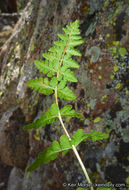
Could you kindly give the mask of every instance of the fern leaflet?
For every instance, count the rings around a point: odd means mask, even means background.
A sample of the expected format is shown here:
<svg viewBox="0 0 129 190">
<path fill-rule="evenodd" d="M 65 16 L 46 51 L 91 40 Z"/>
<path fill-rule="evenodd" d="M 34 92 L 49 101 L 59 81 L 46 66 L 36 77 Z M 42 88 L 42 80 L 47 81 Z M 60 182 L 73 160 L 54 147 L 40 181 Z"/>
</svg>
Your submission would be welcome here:
<svg viewBox="0 0 129 190">
<path fill-rule="evenodd" d="M 82 141 L 86 141 L 86 139 L 91 139 L 95 141 L 97 140 L 101 140 L 109 137 L 105 134 L 97 131 L 92 131 L 91 133 L 84 135 L 82 129 L 78 129 L 73 136 L 71 142 L 66 135 L 62 135 L 60 138 L 60 143 L 57 142 L 59 141 L 53 141 L 51 147 L 46 148 L 44 152 L 40 152 L 38 155 L 38 156 L 32 164 L 32 165 L 29 166 L 27 170 L 29 172 L 36 169 L 38 167 L 44 163 L 48 163 L 53 160 L 55 160 L 58 156 L 60 152 L 64 152 L 62 154 L 63 157 L 71 148 L 72 150 L 72 145 L 78 146 Z"/>
</svg>

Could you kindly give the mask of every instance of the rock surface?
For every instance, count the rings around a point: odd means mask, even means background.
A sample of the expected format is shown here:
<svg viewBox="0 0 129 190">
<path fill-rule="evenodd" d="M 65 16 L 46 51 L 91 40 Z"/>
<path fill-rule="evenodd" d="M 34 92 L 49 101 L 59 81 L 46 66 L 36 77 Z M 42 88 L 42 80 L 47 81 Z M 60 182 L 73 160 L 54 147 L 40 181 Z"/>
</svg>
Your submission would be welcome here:
<svg viewBox="0 0 129 190">
<path fill-rule="evenodd" d="M 23 113 L 22 112 L 19 107 L 15 107 L 10 109 L 4 113 L 0 121 L 0 153 L 1 151 L 0 157 L 1 161 L 2 161 L 8 165 L 15 167 L 16 165 L 16 167 L 24 169 L 26 166 L 28 159 L 28 152 L 29 148 L 28 137 L 27 133 L 23 131 L 24 117 Z"/>
</svg>

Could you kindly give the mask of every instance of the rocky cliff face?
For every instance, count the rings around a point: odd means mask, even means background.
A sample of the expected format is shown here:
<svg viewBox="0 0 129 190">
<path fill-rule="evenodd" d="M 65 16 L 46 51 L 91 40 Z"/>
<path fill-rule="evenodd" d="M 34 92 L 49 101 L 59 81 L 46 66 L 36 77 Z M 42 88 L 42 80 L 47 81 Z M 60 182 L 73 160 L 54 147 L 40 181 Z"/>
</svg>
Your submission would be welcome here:
<svg viewBox="0 0 129 190">
<path fill-rule="evenodd" d="M 35 59 L 42 59 L 42 53 L 47 51 L 51 46 L 53 41 L 57 39 L 57 35 L 66 24 L 77 19 L 80 21 L 81 34 L 84 40 L 84 44 L 79 48 L 83 56 L 77 60 L 80 65 L 80 69 L 76 71 L 76 75 L 79 81 L 76 85 L 72 85 L 71 89 L 76 93 L 77 97 L 73 104 L 77 111 L 84 115 L 85 120 L 73 119 L 67 124 L 70 134 L 76 129 L 82 127 L 87 133 L 91 130 L 106 131 L 109 135 L 109 140 L 95 143 L 89 141 L 80 146 L 80 153 L 82 158 L 94 184 L 110 182 L 114 184 L 125 184 L 120 189 L 127 189 L 128 181 L 129 153 L 128 149 L 129 141 L 129 66 L 129 5 L 128 1 L 118 0 L 110 0 L 64 1 L 30 0 L 22 12 L 21 16 L 15 26 L 9 39 L 2 45 L 0 55 L 0 71 L 1 75 L 0 94 L 0 157 L 0 161 L 13 168 L 10 174 L 7 190 L 15 190 L 19 189 L 26 190 L 43 190 L 76 189 L 68 186 L 63 187 L 63 183 L 86 183 L 85 179 L 74 156 L 70 152 L 64 158 L 60 157 L 48 165 L 44 165 L 30 174 L 29 178 L 26 178 L 25 169 L 33 160 L 40 151 L 42 151 L 61 135 L 62 131 L 59 127 L 47 126 L 42 131 L 40 129 L 36 139 L 35 131 L 23 132 L 24 125 L 30 123 L 37 117 L 41 115 L 42 110 L 46 111 L 50 106 L 53 101 L 53 97 L 47 97 L 32 91 L 26 86 L 26 82 L 30 79 L 41 76 L 33 64 Z M 95 118 L 100 118 L 97 123 Z M 2 177 L 0 183 L 2 185 Z"/>
</svg>

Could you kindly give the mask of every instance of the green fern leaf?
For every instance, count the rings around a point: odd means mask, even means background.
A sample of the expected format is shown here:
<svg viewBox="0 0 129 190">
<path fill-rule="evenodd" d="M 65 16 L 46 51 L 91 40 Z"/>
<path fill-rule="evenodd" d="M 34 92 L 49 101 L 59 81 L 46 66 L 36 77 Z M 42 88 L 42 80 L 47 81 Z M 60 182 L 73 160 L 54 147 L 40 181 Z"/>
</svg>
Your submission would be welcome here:
<svg viewBox="0 0 129 190">
<path fill-rule="evenodd" d="M 74 39 L 70 40 L 69 45 L 70 46 L 77 46 L 82 44 L 83 42 L 83 40 L 72 40 Z"/>
<path fill-rule="evenodd" d="M 53 141 L 51 147 L 46 148 L 44 152 L 42 154 L 42 152 L 38 154 L 38 156 L 32 164 L 33 165 L 31 165 L 27 168 L 27 172 L 29 172 L 36 169 L 38 167 L 44 163 L 48 163 L 52 160 L 55 160 L 59 154 L 60 152 L 71 149 L 72 147 L 68 138 L 66 135 L 64 135 L 60 137 L 60 145 L 57 141 Z"/>
<path fill-rule="evenodd" d="M 65 48 L 66 42 L 67 41 L 61 40 L 57 41 L 54 41 L 54 44 L 57 46 L 62 46 L 60 47 L 64 46 Z"/>
<path fill-rule="evenodd" d="M 62 34 L 58 34 L 58 37 L 62 40 L 67 41 L 68 37 L 68 35 Z"/>
<path fill-rule="evenodd" d="M 63 61 L 63 66 L 66 68 L 79 68 L 80 67 L 77 63 L 76 61 L 71 58 L 70 58 L 66 55 L 65 54 Z"/>
<path fill-rule="evenodd" d="M 64 80 L 67 81 L 73 82 L 77 82 L 77 78 L 75 76 L 74 72 L 73 72 L 69 69 L 64 68 L 66 67 L 61 67 L 60 71 L 59 69 L 60 72 L 58 72 L 62 75 L 63 75 Z"/>
<path fill-rule="evenodd" d="M 66 87 L 62 89 L 58 88 L 57 93 L 59 98 L 62 99 L 68 100 L 72 100 L 76 99 L 76 97 L 74 93 L 73 94 L 72 90 L 67 87 Z M 58 87 L 59 87 L 59 86 L 58 85 Z"/>
<path fill-rule="evenodd" d="M 39 71 L 45 74 L 47 74 L 48 77 L 53 77 L 51 76 L 55 75 L 56 71 L 57 73 L 58 67 L 54 62 L 52 63 L 48 62 L 47 60 L 45 61 L 35 60 L 35 62 L 34 62 L 36 67 L 40 70 Z"/>
<path fill-rule="evenodd" d="M 71 35 L 70 38 L 70 40 L 82 40 L 82 37 L 79 35 Z"/>
<path fill-rule="evenodd" d="M 37 78 L 39 79 L 34 79 L 28 82 L 27 85 L 31 88 L 36 91 L 38 91 L 45 94 L 45 95 L 49 95 L 53 93 L 54 88 L 53 87 L 49 85 L 49 81 L 48 78 L 43 78 L 45 79 L 41 78 Z"/>
<path fill-rule="evenodd" d="M 60 111 L 62 118 L 63 116 L 72 118 L 73 117 L 79 118 L 84 117 L 82 115 L 74 111 L 76 110 L 72 109 L 72 105 L 67 105 L 63 107 Z"/>
<path fill-rule="evenodd" d="M 73 136 L 72 140 L 70 141 L 66 135 L 62 135 L 60 138 L 60 145 L 57 141 L 53 141 L 51 147 L 46 148 L 44 152 L 43 153 L 39 153 L 38 157 L 35 160 L 27 169 L 28 173 L 29 172 L 35 169 L 44 163 L 48 163 L 52 160 L 55 160 L 58 156 L 60 152 L 64 152 L 62 154 L 63 157 L 71 148 L 72 150 L 72 145 L 77 146 L 83 141 L 84 141 L 88 138 L 92 138 L 92 136 L 94 140 L 94 133 L 88 134 L 84 135 L 82 129 L 78 129 L 80 130 L 77 130 Z M 99 140 L 103 138 L 102 137 L 99 131 L 99 137 L 98 135 Z"/>
<path fill-rule="evenodd" d="M 58 89 L 64 89 L 66 85 L 66 81 L 65 80 L 61 80 L 58 85 Z"/>
<path fill-rule="evenodd" d="M 87 139 L 92 139 L 94 141 L 100 140 L 107 139 L 109 135 L 108 134 L 97 131 L 93 131 L 93 130 L 89 133 L 84 135 L 83 138 L 85 142 Z"/>
<path fill-rule="evenodd" d="M 43 164 L 43 159 L 44 155 L 41 151 L 38 155 L 38 156 L 32 164 L 27 168 L 27 172 L 28 172 L 32 171 L 36 169 Z"/>
<path fill-rule="evenodd" d="M 83 140 L 83 138 L 84 134 L 82 129 L 78 129 L 74 134 L 72 138 L 72 142 L 70 142 L 76 146 L 78 146 Z"/>
<path fill-rule="evenodd" d="M 79 29 L 78 28 L 79 26 L 78 21 L 76 22 L 74 22 L 69 25 L 69 27 L 67 24 L 66 28 L 63 28 L 63 30 L 65 33 L 65 34 L 73 36 L 71 35 L 79 35 L 80 33 Z"/>
<path fill-rule="evenodd" d="M 59 112 L 57 104 L 52 104 L 51 108 L 46 113 L 42 115 L 40 119 L 38 119 L 34 122 L 25 126 L 24 129 L 25 130 L 36 129 L 40 127 L 44 127 L 44 126 L 53 122 L 57 120 L 58 118 L 58 110 Z"/>
<path fill-rule="evenodd" d="M 54 63 L 52 62 L 56 61 L 56 64 L 59 65 L 60 64 L 59 59 L 60 59 L 62 54 L 60 54 L 60 58 L 58 54 L 57 56 L 57 53 L 47 52 L 49 53 L 44 53 L 42 54 L 44 58 L 50 62 Z M 57 48 L 54 47 L 55 50 L 58 51 Z M 52 48 L 51 47 L 51 49 L 52 49 Z M 50 49 L 49 50 L 50 52 Z"/>
<path fill-rule="evenodd" d="M 67 48 L 66 52 L 71 55 L 77 56 L 81 56 L 81 53 L 77 50 L 73 48 Z"/>
<path fill-rule="evenodd" d="M 69 149 L 71 149 L 71 145 L 70 141 L 66 135 L 62 135 L 60 138 L 60 144 L 61 148 L 63 151 Z"/>
</svg>

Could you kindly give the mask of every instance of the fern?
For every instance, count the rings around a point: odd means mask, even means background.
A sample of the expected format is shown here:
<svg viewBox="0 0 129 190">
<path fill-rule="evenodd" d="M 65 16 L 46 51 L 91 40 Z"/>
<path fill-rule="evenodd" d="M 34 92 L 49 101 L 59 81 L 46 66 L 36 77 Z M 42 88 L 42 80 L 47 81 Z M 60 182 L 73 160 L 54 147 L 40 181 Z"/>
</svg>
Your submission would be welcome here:
<svg viewBox="0 0 129 190">
<path fill-rule="evenodd" d="M 72 145 L 74 144 L 76 148 L 82 141 L 87 141 L 85 140 L 90 139 L 94 141 L 99 140 L 101 140 L 105 138 L 108 138 L 108 136 L 107 134 L 103 134 L 102 136 L 102 133 L 95 131 L 91 131 L 91 133 L 87 134 L 84 135 L 82 129 L 78 129 L 75 133 L 72 138 L 72 140 L 68 140 L 70 139 L 65 135 L 62 135 L 60 138 L 60 143 L 56 142 L 58 141 L 53 141 L 51 147 L 45 148 L 47 149 L 43 152 L 44 153 L 40 152 L 37 158 L 30 167 L 28 167 L 27 171 L 29 172 L 36 169 L 38 167 L 44 163 L 48 163 L 53 160 L 55 160 L 58 156 L 60 152 L 62 152 L 62 156 L 66 156 L 65 155 L 68 151 L 72 149 Z"/>
<path fill-rule="evenodd" d="M 83 43 L 83 41 L 80 35 L 79 26 L 78 20 L 63 28 L 64 34 L 57 34 L 60 40 L 54 42 L 54 46 L 49 49 L 48 52 L 42 54 L 44 59 L 45 60 L 39 61 L 41 60 L 35 60 L 34 64 L 40 72 L 47 76 L 43 78 L 34 79 L 28 82 L 27 85 L 34 90 L 44 94 L 49 95 L 54 94 L 55 98 L 55 103 L 52 104 L 51 108 L 38 119 L 32 123 L 29 124 L 24 127 L 25 130 L 34 129 L 38 129 L 39 127 L 43 127 L 56 121 L 59 120 L 64 131 L 65 135 L 61 136 L 59 142 L 53 141 L 51 147 L 46 148 L 44 152 L 40 152 L 38 156 L 32 164 L 27 169 L 28 172 L 32 171 L 44 163 L 48 163 L 51 161 L 56 159 L 61 152 L 63 157 L 71 148 L 74 152 L 86 177 L 87 181 L 91 184 L 90 180 L 84 165 L 78 153 L 76 148 L 80 143 L 85 141 L 88 139 L 92 139 L 93 141 L 100 140 L 107 138 L 107 135 L 96 131 L 92 131 L 88 134 L 84 134 L 82 129 L 77 130 L 71 139 L 69 135 L 67 130 L 64 125 L 62 118 L 65 117 L 69 119 L 73 117 L 81 118 L 83 116 L 78 113 L 73 109 L 71 105 L 67 105 L 60 109 L 58 105 L 58 98 L 66 100 L 75 100 L 76 96 L 68 86 L 67 83 L 70 82 L 77 82 L 77 79 L 74 73 L 71 69 L 79 68 L 79 64 L 74 60 L 73 61 L 72 56 L 81 56 L 81 53 L 74 47 Z M 93 190 L 93 188 L 91 185 L 91 190 Z"/>
</svg>

